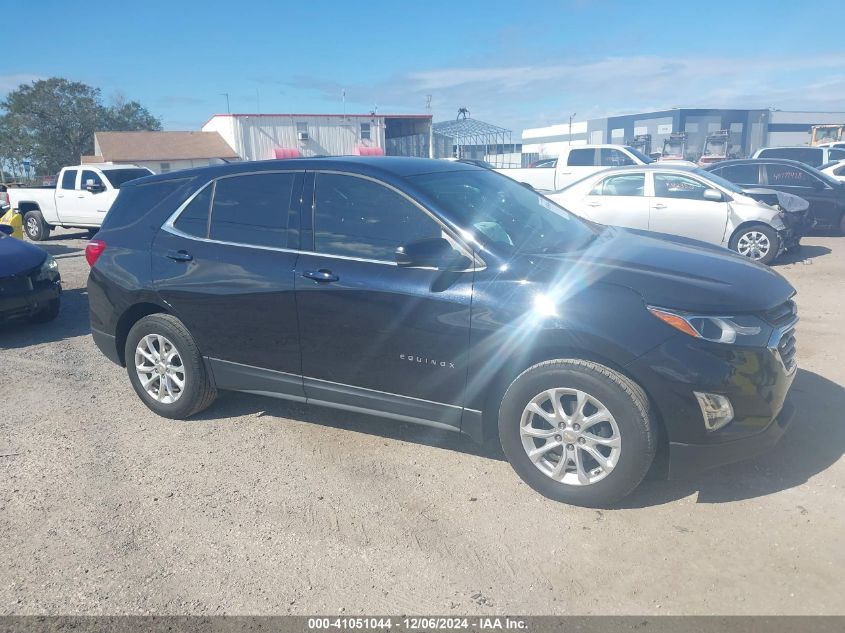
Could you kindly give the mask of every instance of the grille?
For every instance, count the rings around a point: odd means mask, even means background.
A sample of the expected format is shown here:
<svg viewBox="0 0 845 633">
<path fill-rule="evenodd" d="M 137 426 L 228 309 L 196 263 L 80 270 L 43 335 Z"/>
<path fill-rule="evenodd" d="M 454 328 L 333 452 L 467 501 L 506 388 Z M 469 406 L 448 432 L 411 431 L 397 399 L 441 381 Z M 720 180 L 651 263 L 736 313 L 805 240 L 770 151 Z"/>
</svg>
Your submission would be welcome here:
<svg viewBox="0 0 845 633">
<path fill-rule="evenodd" d="M 791 372 L 796 366 L 796 344 L 795 329 L 793 328 L 783 334 L 777 347 L 778 353 L 787 372 Z"/>
<path fill-rule="evenodd" d="M 762 314 L 763 318 L 769 323 L 776 327 L 782 326 L 787 324 L 794 320 L 797 314 L 796 303 L 791 299 Z"/>
<path fill-rule="evenodd" d="M 33 288 L 31 279 L 29 275 L 17 275 L 0 279 L 0 296 L 9 295 L 15 295 L 25 293 L 31 291 Z"/>
</svg>

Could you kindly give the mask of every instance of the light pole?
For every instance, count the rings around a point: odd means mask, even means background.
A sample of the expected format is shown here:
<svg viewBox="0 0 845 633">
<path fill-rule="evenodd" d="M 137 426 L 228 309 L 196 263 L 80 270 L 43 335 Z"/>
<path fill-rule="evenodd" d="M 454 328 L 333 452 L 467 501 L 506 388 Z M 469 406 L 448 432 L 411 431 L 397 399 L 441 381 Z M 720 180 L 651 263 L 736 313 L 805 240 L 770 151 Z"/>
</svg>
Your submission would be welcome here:
<svg viewBox="0 0 845 633">
<path fill-rule="evenodd" d="M 577 113 L 573 112 L 569 117 L 568 137 L 568 144 L 571 145 L 572 135 L 572 121 L 574 117 L 575 117 Z"/>
<path fill-rule="evenodd" d="M 221 95 L 226 97 L 227 109 L 227 113 L 230 113 L 229 92 L 223 92 L 225 93 L 220 93 Z"/>
</svg>

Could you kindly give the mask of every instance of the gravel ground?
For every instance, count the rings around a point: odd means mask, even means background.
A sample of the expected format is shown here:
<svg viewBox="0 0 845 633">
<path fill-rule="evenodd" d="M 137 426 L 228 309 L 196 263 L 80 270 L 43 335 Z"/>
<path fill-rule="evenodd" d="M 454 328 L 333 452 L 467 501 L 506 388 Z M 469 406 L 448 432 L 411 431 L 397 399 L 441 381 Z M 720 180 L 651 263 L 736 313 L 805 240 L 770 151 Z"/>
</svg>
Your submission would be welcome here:
<svg viewBox="0 0 845 633">
<path fill-rule="evenodd" d="M 845 441 L 845 340 L 839 332 L 845 293 L 845 237 L 810 237 L 798 258 L 777 267 L 799 290 L 799 372 L 791 393 L 800 414 L 779 445 L 768 455 L 681 482 L 648 481 L 618 510 L 600 511 L 570 507 L 543 499 L 520 482 L 498 450 L 482 449 L 452 434 L 347 413 L 248 395 L 227 394 L 197 419 L 178 423 L 155 416 L 138 401 L 123 370 L 101 356 L 89 336 L 83 234 L 59 230 L 44 246 L 58 259 L 65 287 L 61 317 L 47 326 L 7 325 L 0 334 L 0 557 L 0 614 L 310 614 L 314 613 L 731 614 L 845 614 L 845 462 L 842 458 Z"/>
</svg>

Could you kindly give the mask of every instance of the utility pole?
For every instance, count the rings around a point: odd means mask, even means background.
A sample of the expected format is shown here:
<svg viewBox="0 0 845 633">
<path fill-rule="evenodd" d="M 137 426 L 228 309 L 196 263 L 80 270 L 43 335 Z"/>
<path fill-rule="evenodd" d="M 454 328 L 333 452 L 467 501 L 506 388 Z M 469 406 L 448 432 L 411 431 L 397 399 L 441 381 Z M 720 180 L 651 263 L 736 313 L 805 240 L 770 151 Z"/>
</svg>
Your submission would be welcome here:
<svg viewBox="0 0 845 633">
<path fill-rule="evenodd" d="M 429 122 L 429 158 L 431 159 L 435 158 L 434 143 L 433 120 L 433 116 L 431 112 L 431 107 L 432 95 L 428 94 L 430 95 L 426 95 L 426 108 L 428 113 L 430 117 Z"/>
<path fill-rule="evenodd" d="M 344 87 L 342 90 L 342 101 L 343 105 L 342 106 L 343 111 L 343 115 L 344 121 L 346 118 L 346 108 L 345 104 L 346 90 Z"/>
<path fill-rule="evenodd" d="M 227 113 L 231 113 L 230 109 L 229 94 L 228 92 L 223 92 L 225 93 L 220 93 L 221 95 L 226 97 L 227 109 Z"/>
<path fill-rule="evenodd" d="M 568 144 L 571 145 L 572 137 L 572 121 L 574 117 L 575 117 L 577 113 L 573 112 L 569 117 L 568 138 Z"/>
</svg>

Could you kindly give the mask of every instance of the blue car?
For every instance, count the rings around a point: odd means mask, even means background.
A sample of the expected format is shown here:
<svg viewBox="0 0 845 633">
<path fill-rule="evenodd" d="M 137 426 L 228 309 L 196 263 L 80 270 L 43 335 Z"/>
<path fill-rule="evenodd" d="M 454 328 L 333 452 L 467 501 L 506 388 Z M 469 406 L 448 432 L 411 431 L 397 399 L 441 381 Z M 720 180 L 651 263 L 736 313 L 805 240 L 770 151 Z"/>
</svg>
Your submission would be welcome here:
<svg viewBox="0 0 845 633">
<path fill-rule="evenodd" d="M 23 319 L 36 323 L 49 322 L 57 317 L 60 309 L 61 280 L 56 260 L 43 249 L 26 242 L 10 237 L 12 226 L 0 225 L 0 322 L 10 319 Z"/>
</svg>

